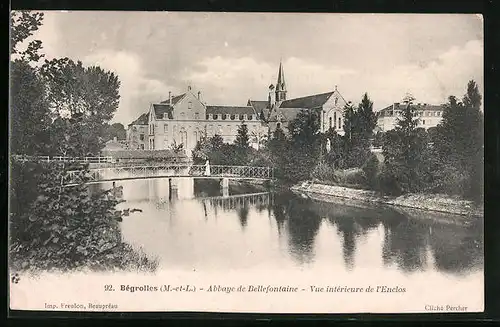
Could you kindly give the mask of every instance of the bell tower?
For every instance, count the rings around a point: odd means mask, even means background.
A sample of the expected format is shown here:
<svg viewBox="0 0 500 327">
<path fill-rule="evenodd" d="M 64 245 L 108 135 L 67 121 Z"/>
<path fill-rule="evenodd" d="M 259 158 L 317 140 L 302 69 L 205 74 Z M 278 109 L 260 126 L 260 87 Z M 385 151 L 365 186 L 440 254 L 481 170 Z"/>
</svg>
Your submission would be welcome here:
<svg viewBox="0 0 500 327">
<path fill-rule="evenodd" d="M 280 60 L 280 63 L 277 82 L 275 91 L 275 95 L 277 106 L 283 101 L 286 100 L 286 93 L 287 93 L 285 80 L 284 75 L 282 62 Z"/>
</svg>

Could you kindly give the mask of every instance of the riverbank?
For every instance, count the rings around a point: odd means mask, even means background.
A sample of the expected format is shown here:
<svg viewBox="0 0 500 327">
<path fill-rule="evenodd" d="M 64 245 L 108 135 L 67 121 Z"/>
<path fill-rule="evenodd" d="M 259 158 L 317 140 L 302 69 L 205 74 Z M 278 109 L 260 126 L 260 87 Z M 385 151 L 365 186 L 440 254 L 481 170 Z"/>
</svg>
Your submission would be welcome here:
<svg viewBox="0 0 500 327">
<path fill-rule="evenodd" d="M 485 208 L 476 206 L 472 201 L 468 201 L 440 194 L 413 194 L 403 195 L 398 197 L 382 196 L 373 191 L 350 188 L 332 185 L 328 185 L 309 182 L 303 182 L 303 183 L 295 185 L 290 188 L 293 192 L 308 195 L 320 195 L 341 198 L 352 201 L 368 202 L 422 210 L 438 212 L 470 217 L 483 217 Z"/>
</svg>

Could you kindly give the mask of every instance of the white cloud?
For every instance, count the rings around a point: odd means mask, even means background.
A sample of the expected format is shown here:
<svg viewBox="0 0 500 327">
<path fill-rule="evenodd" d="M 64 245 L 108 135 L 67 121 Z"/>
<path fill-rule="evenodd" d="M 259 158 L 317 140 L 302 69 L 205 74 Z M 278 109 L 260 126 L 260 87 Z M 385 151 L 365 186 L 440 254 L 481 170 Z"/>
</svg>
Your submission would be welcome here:
<svg viewBox="0 0 500 327">
<path fill-rule="evenodd" d="M 258 62 L 254 59 L 249 57 L 235 58 L 223 58 L 218 56 L 203 59 L 198 65 L 204 69 L 200 72 L 193 71 L 189 74 L 187 79 L 204 92 L 207 103 L 233 104 L 245 104 L 248 99 L 254 99 L 267 100 L 268 85 L 276 83 L 279 62 L 273 65 L 265 62 Z M 353 70 L 332 66 L 326 67 L 298 58 L 292 57 L 283 61 L 285 78 L 287 85 L 289 98 L 333 90 L 335 85 L 339 84 L 342 77 L 346 75 L 355 74 Z"/>
<path fill-rule="evenodd" d="M 175 88 L 167 86 L 164 82 L 157 79 L 152 79 L 145 75 L 142 66 L 141 58 L 137 55 L 132 53 L 123 51 L 102 50 L 85 57 L 82 61 L 85 65 L 97 65 L 104 69 L 111 71 L 117 74 L 121 83 L 120 88 L 120 104 L 113 121 L 122 123 L 126 125 L 143 113 L 147 111 L 150 103 L 165 100 L 168 96 L 168 91 L 176 91 Z"/>
<path fill-rule="evenodd" d="M 453 47 L 426 65 L 404 65 L 395 67 L 384 75 L 367 78 L 359 84 L 366 83 L 366 89 L 377 104 L 376 108 L 380 109 L 384 106 L 400 100 L 406 92 L 411 92 L 418 102 L 439 104 L 446 102 L 449 95 L 454 95 L 460 98 L 464 95 L 468 81 L 474 78 L 483 94 L 483 43 L 478 40 L 468 41 L 463 47 Z"/>
</svg>

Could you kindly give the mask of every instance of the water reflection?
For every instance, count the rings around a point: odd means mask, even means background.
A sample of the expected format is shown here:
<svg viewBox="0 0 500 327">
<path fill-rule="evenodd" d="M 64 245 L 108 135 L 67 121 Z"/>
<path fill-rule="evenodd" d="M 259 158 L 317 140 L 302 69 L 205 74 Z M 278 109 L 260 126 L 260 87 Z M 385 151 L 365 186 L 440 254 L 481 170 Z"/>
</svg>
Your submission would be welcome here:
<svg viewBox="0 0 500 327">
<path fill-rule="evenodd" d="M 173 189 L 167 179 L 155 179 L 120 183 L 126 207 L 142 209 L 143 213 L 136 213 L 123 223 L 125 238 L 157 255 L 168 265 L 203 266 L 225 267 L 235 269 L 258 264 L 270 267 L 275 265 L 282 268 L 318 265 L 334 270 L 338 261 L 345 270 L 364 268 L 369 264 L 376 264 L 379 269 L 397 269 L 403 274 L 435 272 L 458 275 L 463 275 L 482 269 L 483 255 L 482 224 L 463 226 L 438 222 L 450 220 L 428 213 L 415 213 L 370 205 L 337 202 L 332 203 L 281 192 L 272 194 L 246 186 L 230 186 L 228 195 L 222 194 L 218 181 L 183 179 Z"/>
</svg>

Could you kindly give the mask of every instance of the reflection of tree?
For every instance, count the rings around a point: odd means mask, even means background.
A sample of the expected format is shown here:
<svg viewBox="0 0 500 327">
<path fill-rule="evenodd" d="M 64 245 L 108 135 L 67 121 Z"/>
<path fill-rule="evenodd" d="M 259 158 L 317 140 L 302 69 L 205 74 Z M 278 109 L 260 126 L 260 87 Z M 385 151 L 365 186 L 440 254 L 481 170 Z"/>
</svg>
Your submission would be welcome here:
<svg viewBox="0 0 500 327">
<path fill-rule="evenodd" d="M 290 198 L 284 211 L 288 214 L 288 223 L 286 224 L 289 238 L 290 251 L 295 258 L 297 260 L 301 263 L 312 261 L 314 254 L 313 247 L 315 238 L 319 229 L 321 222 L 321 218 L 311 208 L 310 201 L 306 201 L 298 198 Z"/>
<path fill-rule="evenodd" d="M 484 252 L 482 234 L 483 236 L 483 228 L 478 224 L 467 228 L 462 227 L 458 228 L 451 226 L 437 226 L 433 227 L 432 235 L 430 244 L 434 259 L 436 269 L 446 272 L 460 274 L 468 272 L 474 269 L 482 268 Z"/>
<path fill-rule="evenodd" d="M 357 239 L 362 233 L 361 227 L 354 219 L 350 219 L 340 218 L 341 219 L 336 219 L 337 231 L 342 237 L 343 243 L 342 242 L 343 249 L 343 253 L 344 263 L 347 269 L 352 269 L 354 266 L 354 259 L 356 248 L 356 243 Z"/>
<path fill-rule="evenodd" d="M 395 262 L 402 271 L 410 272 L 424 269 L 427 263 L 427 259 L 426 250 L 429 239 L 429 227 L 413 220 L 410 220 L 401 214 L 395 212 L 387 219 L 383 220 L 384 232 L 383 258 L 385 266 Z"/>
<path fill-rule="evenodd" d="M 283 230 L 284 224 L 286 220 L 285 207 L 286 203 L 286 199 L 284 196 L 280 195 L 274 195 L 274 200 L 271 206 L 270 207 L 274 215 L 274 217 L 276 221 L 278 230 L 278 234 L 281 235 Z"/>
<path fill-rule="evenodd" d="M 238 208 L 237 210 L 240 223 L 240 224 L 243 230 L 247 225 L 248 221 L 249 209 L 247 205 L 245 203 L 244 205 Z"/>
</svg>

